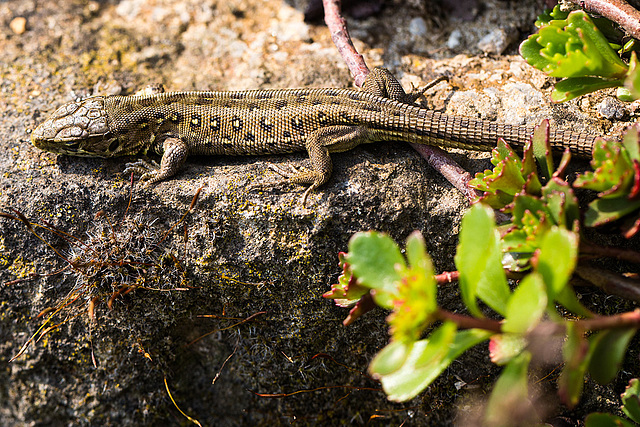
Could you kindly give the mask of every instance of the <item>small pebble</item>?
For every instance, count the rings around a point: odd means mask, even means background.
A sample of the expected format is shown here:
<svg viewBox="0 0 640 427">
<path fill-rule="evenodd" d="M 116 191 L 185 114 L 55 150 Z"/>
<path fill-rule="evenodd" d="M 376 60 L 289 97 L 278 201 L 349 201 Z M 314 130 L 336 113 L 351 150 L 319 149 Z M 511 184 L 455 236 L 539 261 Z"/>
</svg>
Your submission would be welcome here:
<svg viewBox="0 0 640 427">
<path fill-rule="evenodd" d="M 11 29 L 15 34 L 19 35 L 23 34 L 26 30 L 26 25 L 27 21 L 26 18 L 22 17 L 16 17 L 11 21 L 9 25 Z"/>
<path fill-rule="evenodd" d="M 612 97 L 607 97 L 596 106 L 596 110 L 601 117 L 611 120 L 622 120 L 629 112 L 626 106 L 626 104 L 616 98 Z"/>
<path fill-rule="evenodd" d="M 459 47 L 461 43 L 462 35 L 461 31 L 456 29 L 452 31 L 446 43 L 447 47 L 447 48 L 452 49 Z"/>
<path fill-rule="evenodd" d="M 478 42 L 477 47 L 486 54 L 495 54 L 499 55 L 503 53 L 514 39 L 514 33 L 504 28 L 497 28 L 486 35 Z"/>
<path fill-rule="evenodd" d="M 424 19 L 420 18 L 421 17 L 417 17 L 412 19 L 409 23 L 409 32 L 412 36 L 417 37 L 425 37 L 427 34 L 427 25 Z"/>
</svg>

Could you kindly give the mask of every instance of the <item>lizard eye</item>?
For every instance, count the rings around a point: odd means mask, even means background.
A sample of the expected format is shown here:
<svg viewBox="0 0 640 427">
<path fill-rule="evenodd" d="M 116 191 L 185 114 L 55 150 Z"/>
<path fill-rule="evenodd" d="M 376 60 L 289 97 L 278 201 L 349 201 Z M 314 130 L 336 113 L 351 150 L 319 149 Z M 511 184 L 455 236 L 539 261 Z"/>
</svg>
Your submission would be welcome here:
<svg viewBox="0 0 640 427">
<path fill-rule="evenodd" d="M 118 140 L 116 138 L 110 145 L 108 149 L 109 152 L 113 152 L 117 150 L 120 144 Z"/>
</svg>

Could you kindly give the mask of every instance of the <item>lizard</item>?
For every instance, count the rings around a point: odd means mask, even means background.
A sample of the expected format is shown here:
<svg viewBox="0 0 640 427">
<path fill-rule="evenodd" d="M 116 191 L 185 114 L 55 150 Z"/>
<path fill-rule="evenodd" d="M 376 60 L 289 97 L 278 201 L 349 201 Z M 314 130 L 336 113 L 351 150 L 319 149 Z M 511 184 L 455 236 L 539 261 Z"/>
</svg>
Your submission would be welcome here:
<svg viewBox="0 0 640 427">
<path fill-rule="evenodd" d="M 485 151 L 491 151 L 500 137 L 514 148 L 521 150 L 529 140 L 534 130 L 533 126 L 512 125 L 443 113 L 419 107 L 414 102 L 421 94 L 407 94 L 393 75 L 385 68 L 376 68 L 366 77 L 362 90 L 327 88 L 271 89 L 236 91 L 209 91 L 165 92 L 163 86 L 155 85 L 133 95 L 96 96 L 63 105 L 32 132 L 32 143 L 40 149 L 73 156 L 108 157 L 154 153 L 161 156 L 160 165 L 142 160 L 126 164 L 125 172 L 141 173 L 140 180 L 148 186 L 174 176 L 189 155 L 255 155 L 280 154 L 307 150 L 312 168 L 303 167 L 292 171 L 277 171 L 290 183 L 308 186 L 301 200 L 304 207 L 309 193 L 328 181 L 332 172 L 330 153 L 344 152 L 366 142 L 397 140 L 407 142 Z M 579 157 L 589 157 L 597 135 L 552 128 L 549 134 L 550 145 L 554 151 L 569 150 Z"/>
</svg>

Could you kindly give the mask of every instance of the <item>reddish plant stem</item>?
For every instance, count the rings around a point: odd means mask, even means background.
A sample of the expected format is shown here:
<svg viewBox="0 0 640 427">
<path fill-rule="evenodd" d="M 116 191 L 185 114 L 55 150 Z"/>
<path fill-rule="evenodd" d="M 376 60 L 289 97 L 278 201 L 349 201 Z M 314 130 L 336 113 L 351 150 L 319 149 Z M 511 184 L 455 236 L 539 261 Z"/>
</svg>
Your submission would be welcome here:
<svg viewBox="0 0 640 427">
<path fill-rule="evenodd" d="M 595 13 L 619 24 L 628 34 L 637 39 L 640 39 L 640 12 L 623 0 L 569 0 L 585 10 Z"/>
<path fill-rule="evenodd" d="M 349 35 L 346 23 L 341 14 L 341 0 L 323 0 L 325 15 L 325 22 L 330 31 L 332 39 L 340 54 L 345 61 L 357 86 L 361 87 L 367 75 L 369 74 L 369 70 L 362 56 L 358 53 L 353 44 Z"/>
<path fill-rule="evenodd" d="M 453 322 L 461 329 L 468 329 L 475 328 L 490 331 L 497 333 L 501 333 L 501 322 L 499 321 L 486 318 L 479 318 L 458 314 L 438 308 L 435 314 L 435 317 L 442 321 L 448 320 Z"/>
<path fill-rule="evenodd" d="M 411 145 L 429 164 L 432 167 L 441 174 L 466 197 L 470 204 L 474 201 L 481 195 L 467 185 L 472 178 L 471 174 L 454 161 L 445 151 L 437 147 L 423 144 L 411 143 Z"/>
<path fill-rule="evenodd" d="M 597 246 L 581 238 L 580 247 L 580 252 L 589 255 L 594 255 L 602 257 L 611 257 L 635 263 L 640 265 L 640 252 L 615 247 L 603 246 Z"/>
<path fill-rule="evenodd" d="M 577 327 L 585 331 L 594 331 L 606 329 L 627 328 L 640 328 L 640 308 L 633 311 L 610 316 L 600 316 L 589 319 L 578 320 L 574 322 Z M 502 333 L 501 327 L 503 322 L 486 318 L 478 318 L 454 313 L 438 308 L 435 313 L 434 317 L 441 321 L 450 321 L 456 324 L 459 329 L 470 329 L 475 328 L 497 333 Z M 544 322 L 537 326 L 536 329 L 543 328 L 548 335 L 560 335 L 566 333 L 566 327 L 567 323 Z"/>
<path fill-rule="evenodd" d="M 609 294 L 620 296 L 633 301 L 640 302 L 640 280 L 631 278 L 623 277 L 615 273 L 588 266 L 581 265 L 575 271 L 576 275 L 589 284 L 597 286 Z"/>
<path fill-rule="evenodd" d="M 459 275 L 460 275 L 459 271 L 454 271 L 450 272 L 444 272 L 433 276 L 435 280 L 438 285 L 443 285 L 449 283 L 459 280 Z"/>
</svg>

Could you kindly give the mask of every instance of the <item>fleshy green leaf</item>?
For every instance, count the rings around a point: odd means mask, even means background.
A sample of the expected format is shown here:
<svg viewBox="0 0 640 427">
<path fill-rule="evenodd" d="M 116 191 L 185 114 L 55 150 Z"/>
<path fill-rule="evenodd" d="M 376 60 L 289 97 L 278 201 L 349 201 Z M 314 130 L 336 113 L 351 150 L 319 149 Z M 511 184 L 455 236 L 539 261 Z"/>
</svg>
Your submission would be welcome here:
<svg viewBox="0 0 640 427">
<path fill-rule="evenodd" d="M 540 167 L 542 176 L 548 181 L 551 177 L 554 168 L 552 154 L 549 139 L 549 124 L 548 120 L 543 120 L 541 124 L 535 129 L 531 142 L 533 154 L 537 162 Z"/>
<path fill-rule="evenodd" d="M 356 233 L 349 242 L 349 251 L 344 260 L 350 265 L 353 273 L 361 285 L 374 289 L 374 299 L 378 305 L 389 309 L 393 308 L 394 298 L 397 294 L 397 283 L 402 279 L 397 267 L 406 267 L 405 262 L 398 246 L 391 238 L 384 234 L 375 232 Z"/>
<path fill-rule="evenodd" d="M 535 412 L 528 398 L 528 380 L 527 376 L 531 355 L 527 350 L 513 359 L 508 363 L 495 384 L 488 403 L 485 415 L 485 425 L 496 426 L 500 426 L 515 425 L 512 419 L 507 419 L 511 414 L 516 413 L 523 415 L 524 410 L 531 416 L 535 416 Z"/>
<path fill-rule="evenodd" d="M 589 361 L 589 345 L 582 332 L 572 323 L 568 323 L 567 328 L 568 338 L 563 347 L 563 356 L 565 364 L 558 381 L 558 393 L 562 402 L 570 408 L 574 407 L 578 402 L 583 389 L 584 377 Z"/>
<path fill-rule="evenodd" d="M 525 334 L 534 328 L 538 323 L 542 317 L 547 306 L 547 296 L 544 283 L 541 275 L 536 273 L 531 273 L 524 278 L 510 297 L 507 307 L 505 319 L 501 330 L 506 333 Z"/>
<path fill-rule="evenodd" d="M 536 270 L 541 274 L 543 281 L 547 286 L 549 299 L 553 300 L 557 294 L 561 292 L 568 282 L 575 268 L 577 262 L 578 248 L 578 236 L 574 233 L 568 230 L 557 227 L 552 227 L 546 234 L 543 239 L 537 261 Z"/>
<path fill-rule="evenodd" d="M 393 339 L 415 341 L 421 336 L 423 331 L 432 321 L 432 313 L 437 309 L 436 294 L 437 286 L 433 274 L 433 270 L 430 258 L 427 253 L 422 235 L 418 232 L 413 232 L 408 239 L 406 246 L 406 253 L 410 266 L 405 268 L 400 268 L 402 279 L 397 286 L 397 295 L 394 302 L 394 310 L 387 320 L 390 326 Z"/>
<path fill-rule="evenodd" d="M 640 99 L 640 71 L 639 62 L 635 51 L 631 53 L 631 57 L 629 63 L 629 70 L 625 82 L 625 87 L 630 93 L 633 99 Z"/>
<path fill-rule="evenodd" d="M 589 371 L 593 379 L 602 384 L 607 384 L 615 377 L 619 369 L 625 354 L 629 342 L 636 332 L 636 328 L 630 328 L 626 329 L 621 328 L 601 331 L 597 335 L 590 337 L 591 344 L 594 348 L 589 365 Z"/>
<path fill-rule="evenodd" d="M 333 284 L 331 290 L 322 295 L 324 298 L 333 299 L 335 300 L 335 304 L 341 307 L 350 307 L 357 303 L 362 297 L 364 295 L 370 291 L 367 287 L 359 285 L 356 279 L 353 275 L 349 264 L 345 261 L 346 253 L 342 252 L 339 254 L 340 266 L 343 270 L 343 273 L 339 276 L 337 284 Z"/>
<path fill-rule="evenodd" d="M 393 401 L 406 401 L 416 396 L 432 383 L 452 362 L 468 349 L 484 341 L 490 337 L 492 333 L 482 330 L 471 329 L 462 331 L 458 331 L 445 356 L 441 359 L 435 358 L 426 364 L 422 355 L 428 350 L 429 338 L 415 342 L 409 354 L 401 368 L 388 375 L 381 375 L 375 372 L 371 372 L 374 377 L 379 379 L 389 399 Z"/>
<path fill-rule="evenodd" d="M 586 417 L 585 422 L 585 427 L 637 427 L 635 424 L 615 415 L 604 413 L 591 413 Z"/>
<path fill-rule="evenodd" d="M 460 231 L 458 248 L 455 258 L 455 262 L 460 274 L 459 282 L 463 301 L 473 316 L 482 317 L 475 298 L 479 298 L 495 311 L 503 315 L 506 311 L 507 302 L 510 296 L 510 292 L 501 261 L 500 237 L 495 227 L 493 212 L 490 208 L 475 204 L 463 217 Z"/>
<path fill-rule="evenodd" d="M 498 365 L 504 365 L 510 362 L 515 357 L 519 355 L 527 346 L 527 340 L 521 335 L 502 333 L 504 334 L 497 334 L 491 337 L 489 344 L 490 357 L 492 362 Z"/>
<path fill-rule="evenodd" d="M 585 214 L 585 225 L 589 227 L 597 227 L 614 221 L 639 209 L 640 209 L 640 200 L 629 201 L 625 196 L 620 198 L 610 199 L 597 199 L 590 203 L 587 211 Z"/>
<path fill-rule="evenodd" d="M 640 423 L 640 380 L 634 378 L 629 381 L 629 384 L 621 396 L 623 404 L 623 411 L 629 418 L 637 423 Z"/>
<path fill-rule="evenodd" d="M 556 103 L 565 102 L 580 96 L 599 90 L 614 87 L 618 87 L 624 85 L 624 80 L 620 79 L 608 79 L 597 77 L 570 77 L 557 82 L 551 95 L 551 100 Z"/>
<path fill-rule="evenodd" d="M 413 342 L 401 341 L 397 340 L 391 342 L 376 354 L 369 367 L 369 371 L 373 374 L 379 376 L 385 376 L 397 371 L 402 367 L 411 351 L 414 344 Z"/>
</svg>

